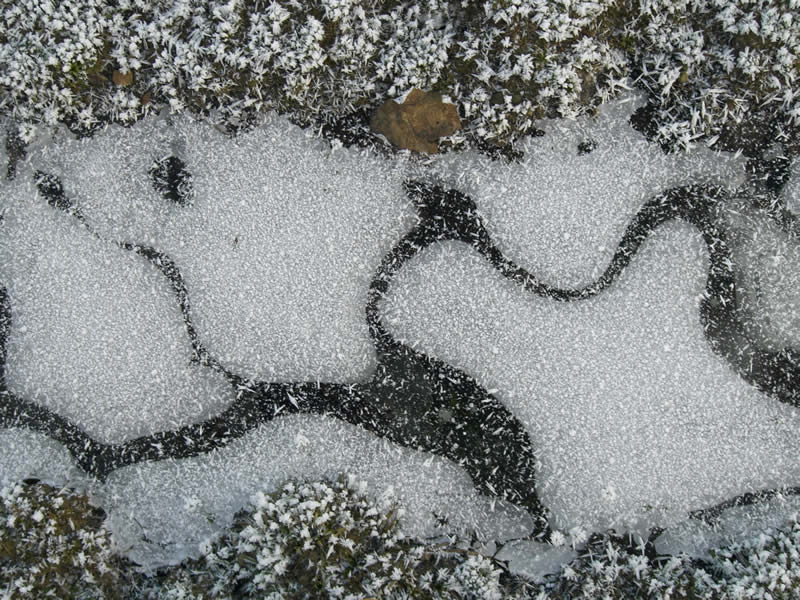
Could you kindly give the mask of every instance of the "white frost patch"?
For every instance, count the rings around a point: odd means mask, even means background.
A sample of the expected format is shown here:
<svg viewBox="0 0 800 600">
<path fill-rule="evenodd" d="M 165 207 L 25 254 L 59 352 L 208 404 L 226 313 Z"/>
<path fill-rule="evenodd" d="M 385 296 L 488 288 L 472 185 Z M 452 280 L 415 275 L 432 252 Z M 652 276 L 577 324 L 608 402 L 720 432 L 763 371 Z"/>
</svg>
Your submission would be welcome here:
<svg viewBox="0 0 800 600">
<path fill-rule="evenodd" d="M 38 195 L 30 178 L 21 178 L 9 187 L 10 199 L 0 234 L 0 272 L 11 302 L 12 326 L 8 341 L 7 373 L 9 390 L 27 400 L 34 401 L 72 420 L 100 442 L 117 442 L 205 419 L 233 400 L 233 392 L 220 375 L 190 363 L 192 351 L 177 302 L 167 280 L 145 259 L 91 235 L 76 219 L 49 207 Z"/>
<path fill-rule="evenodd" d="M 0 279 L 7 287 L 11 304 L 12 326 L 8 341 L 7 375 L 9 390 L 27 400 L 34 401 L 72 420 L 100 442 L 117 442 L 204 419 L 232 401 L 233 392 L 223 379 L 211 370 L 190 364 L 192 352 L 177 302 L 167 280 L 147 260 L 91 235 L 76 219 L 49 207 L 38 195 L 30 178 L 21 178 L 7 188 L 10 193 L 4 222 L 0 229 Z"/>
<path fill-rule="evenodd" d="M 515 507 L 493 502 L 477 493 L 464 471 L 447 460 L 398 446 L 353 426 L 331 418 L 311 416 L 295 416 L 278 419 L 261 427 L 223 449 L 198 458 L 142 464 L 115 471 L 103 490 L 103 507 L 109 514 L 109 526 L 133 559 L 144 566 L 176 561 L 190 554 L 197 555 L 199 543 L 230 525 L 234 513 L 245 507 L 254 493 L 261 490 L 277 490 L 288 479 L 314 480 L 335 478 L 342 472 L 351 473 L 368 484 L 367 493 L 375 497 L 391 492 L 406 512 L 400 524 L 407 535 L 422 537 L 457 532 L 468 536 L 474 530 L 482 539 L 506 539 L 527 534 L 532 523 L 527 514 Z M 435 514 L 448 519 L 446 529 L 438 529 Z"/>
<path fill-rule="evenodd" d="M 519 148 L 526 154 L 520 164 L 493 161 L 477 153 L 445 154 L 433 166 L 444 180 L 457 182 L 457 187 L 474 199 L 491 236 L 505 254 L 552 285 L 564 287 L 581 287 L 595 279 L 611 258 L 631 218 L 646 201 L 674 186 L 692 183 L 710 183 L 733 189 L 744 181 L 746 159 L 728 154 L 713 152 L 704 147 L 689 154 L 665 154 L 631 127 L 628 121 L 636 102 L 630 98 L 603 105 L 597 118 L 544 121 L 539 125 L 547 134 L 537 138 L 526 138 Z M 592 140 L 598 145 L 590 154 L 578 155 L 578 144 Z"/>
<path fill-rule="evenodd" d="M 754 338 L 772 346 L 800 348 L 800 241 L 781 229 L 779 225 L 763 211 L 747 206 L 747 199 L 743 198 L 725 213 L 731 227 L 731 250 L 737 274 L 742 305 L 746 312 L 748 329 Z"/>
<path fill-rule="evenodd" d="M 158 118 L 148 119 L 131 128 L 112 127 L 94 138 L 52 147 L 31 159 L 38 168 L 61 176 L 68 196 L 75 199 L 91 224 L 104 236 L 151 245 L 171 256 L 183 271 L 201 340 L 217 359 L 246 376 L 269 380 L 310 380 L 349 381 L 365 376 L 374 368 L 375 358 L 363 312 L 370 280 L 384 255 L 414 221 L 402 187 L 404 162 L 389 162 L 356 150 L 332 149 L 276 116 L 261 127 L 232 139 L 211 126 L 182 118 L 173 126 Z M 153 160 L 172 154 L 183 158 L 192 177 L 196 194 L 192 206 L 180 207 L 164 199 L 153 189 L 148 171 Z"/>
<path fill-rule="evenodd" d="M 797 411 L 763 396 L 739 378 L 722 359 L 712 354 L 700 323 L 698 305 L 705 286 L 708 261 L 699 234 L 686 224 L 672 223 L 661 228 L 645 244 L 619 282 L 592 300 L 566 304 L 531 295 L 498 274 L 490 264 L 464 244 L 448 242 L 425 252 L 399 273 L 384 305 L 387 324 L 397 338 L 465 370 L 486 387 L 497 389 L 497 397 L 526 425 L 541 463 L 537 486 L 545 505 L 553 510 L 554 524 L 563 530 L 578 525 L 593 531 L 611 526 L 644 526 L 674 522 L 689 510 L 708 506 L 743 492 L 783 484 L 796 484 L 800 477 Z"/>
</svg>

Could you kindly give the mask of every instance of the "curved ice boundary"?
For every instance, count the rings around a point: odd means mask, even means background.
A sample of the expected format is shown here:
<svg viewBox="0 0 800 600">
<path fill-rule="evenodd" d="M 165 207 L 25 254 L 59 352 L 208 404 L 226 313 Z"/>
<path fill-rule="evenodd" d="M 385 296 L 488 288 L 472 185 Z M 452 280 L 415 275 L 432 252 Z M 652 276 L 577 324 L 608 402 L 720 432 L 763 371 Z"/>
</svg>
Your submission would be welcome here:
<svg viewBox="0 0 800 600">
<path fill-rule="evenodd" d="M 385 280 L 375 279 L 367 315 L 377 341 L 387 347 L 405 346 L 463 369 L 498 397 L 525 426 L 541 463 L 537 481 L 544 503 L 553 510 L 559 526 L 577 523 L 597 527 L 660 521 L 664 513 L 672 518 L 746 491 L 791 484 L 800 480 L 796 457 L 800 444 L 796 435 L 800 387 L 797 353 L 791 348 L 767 349 L 749 336 L 737 308 L 736 278 L 720 213 L 726 194 L 716 187 L 690 186 L 669 190 L 644 205 L 629 224 L 611 262 L 595 282 L 578 289 L 552 287 L 507 259 L 495 246 L 471 200 L 459 192 L 415 182 L 408 187 L 424 217 L 384 261 Z M 685 222 L 697 231 L 695 239 L 685 237 L 673 222 Z M 665 247 L 652 247 L 664 238 L 672 240 Z M 387 283 L 399 271 L 395 290 Z M 644 261 L 644 266 L 633 268 L 632 261 Z"/>
<path fill-rule="evenodd" d="M 234 229 L 211 233 L 211 244 L 169 235 L 171 218 L 183 219 L 186 232 L 211 222 L 210 216 L 231 215 L 242 187 L 230 180 L 221 188 L 197 175 L 196 186 L 209 185 L 200 197 L 210 203 L 219 191 L 220 206 L 202 218 L 170 208 L 158 215 L 155 229 L 126 214 L 110 221 L 96 218 L 102 211 L 90 210 L 90 196 L 77 189 L 75 202 L 58 203 L 58 193 L 68 200 L 72 191 L 68 180 L 38 179 L 38 192 L 27 188 L 28 201 L 37 193 L 52 205 L 72 213 L 71 232 L 82 231 L 87 244 L 97 243 L 161 272 L 160 283 L 177 301 L 190 349 L 188 362 L 223 382 L 232 395 L 212 417 L 197 413 L 185 426 L 158 432 L 159 421 L 149 421 L 157 432 L 140 436 L 112 434 L 98 440 L 65 416 L 4 389 L 3 423 L 40 430 L 65 444 L 81 468 L 101 479 L 144 461 L 197 456 L 226 446 L 281 414 L 316 413 L 337 417 L 405 445 L 440 454 L 463 466 L 479 490 L 512 501 L 537 517 L 532 530 L 546 534 L 548 515 L 538 497 L 548 480 L 536 482 L 537 455 L 528 430 L 505 397 L 480 385 L 481 372 L 458 369 L 398 341 L 384 328 L 378 307 L 396 271 L 426 245 L 451 240 L 466 241 L 510 281 L 550 301 L 589 300 L 618 279 L 649 234 L 665 222 L 680 218 L 697 227 L 710 253 L 710 265 L 698 309 L 709 347 L 734 365 L 742 377 L 786 404 L 797 405 L 796 360 L 791 348 L 765 348 L 751 342 L 729 300 L 736 299 L 736 275 L 727 265 L 729 255 L 717 212 L 724 191 L 703 185 L 675 188 L 646 203 L 633 216 L 605 271 L 593 282 L 578 288 L 552 287 L 508 259 L 487 233 L 474 203 L 461 192 L 417 181 L 406 186 L 418 215 L 418 223 L 385 257 L 371 284 L 361 276 L 359 285 L 369 285 L 366 327 L 377 352 L 369 351 L 359 368 L 362 379 L 356 384 L 325 383 L 323 376 L 294 383 L 278 366 L 266 371 L 252 360 L 259 352 L 237 357 L 245 339 L 227 349 L 224 330 L 216 342 L 197 332 L 214 332 L 209 319 L 189 304 L 188 289 L 203 289 L 202 272 L 177 268 L 199 252 L 228 259 L 233 269 L 245 238 L 237 233 L 249 220 L 240 221 Z M 225 146 L 226 169 L 243 174 L 241 163 L 266 142 L 244 139 Z M 5 341 L 13 318 L 8 291 L 3 289 L 1 326 Z M 396 240 L 409 225 L 402 210 L 388 222 Z M 365 180 L 347 180 L 331 197 L 358 190 Z M 188 155 L 203 139 L 196 140 L 163 150 Z M 259 176 L 287 164 L 297 156 L 279 156 Z M 369 270 L 378 260 L 355 253 L 360 265 Z M 325 239 L 325 232 L 312 228 L 301 235 Z M 226 334 L 240 336 L 237 320 L 233 318 Z M 718 496 L 710 492 L 697 505 L 713 503 Z M 147 216 L 148 190 L 143 204 L 133 203 Z M 3 345 L 3 382 L 6 386 L 6 349 Z M 606 494 L 612 505 L 618 491 L 609 488 Z M 293 216 L 305 223 L 314 224 L 300 211 Z M 289 190 L 297 190 L 291 177 L 284 180 Z M 359 379 L 347 376 L 349 365 L 337 380 Z M 262 239 L 257 247 L 279 247 Z M 331 181 L 336 182 L 336 166 L 331 162 Z M 217 305 L 226 297 L 223 282 Z M 205 413 L 214 412 L 213 403 L 203 406 Z M 290 271 L 283 284 L 290 285 L 294 280 Z M 313 197 L 327 199 L 325 188 Z M 345 225 L 359 220 L 345 215 Z M 262 216 L 254 214 L 247 217 L 254 223 Z M 126 222 L 141 229 L 128 231 Z M 756 494 L 757 502 L 771 494 Z M 277 382 L 268 376 L 285 375 Z M 258 291 L 244 286 L 245 293 Z"/>
</svg>

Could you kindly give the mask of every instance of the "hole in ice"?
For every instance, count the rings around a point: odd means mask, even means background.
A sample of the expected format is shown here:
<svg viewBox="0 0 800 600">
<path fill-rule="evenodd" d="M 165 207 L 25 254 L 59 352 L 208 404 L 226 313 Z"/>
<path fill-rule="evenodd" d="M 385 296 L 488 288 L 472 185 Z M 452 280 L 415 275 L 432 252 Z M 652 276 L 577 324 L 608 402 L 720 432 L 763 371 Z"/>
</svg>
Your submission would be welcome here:
<svg viewBox="0 0 800 600">
<path fill-rule="evenodd" d="M 154 188 L 166 199 L 181 205 L 188 205 L 192 202 L 194 195 L 191 173 L 187 170 L 184 162 L 176 156 L 168 156 L 154 161 L 150 169 L 150 175 L 152 179 Z"/>
</svg>

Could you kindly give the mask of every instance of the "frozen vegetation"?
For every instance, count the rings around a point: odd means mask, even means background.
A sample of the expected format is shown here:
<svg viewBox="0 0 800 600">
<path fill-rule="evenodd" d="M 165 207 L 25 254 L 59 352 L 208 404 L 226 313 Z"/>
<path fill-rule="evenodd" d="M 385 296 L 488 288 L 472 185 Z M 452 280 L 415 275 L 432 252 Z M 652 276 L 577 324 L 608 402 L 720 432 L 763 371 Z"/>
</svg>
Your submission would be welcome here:
<svg viewBox="0 0 800 600">
<path fill-rule="evenodd" d="M 689 147 L 702 138 L 725 145 L 744 120 L 754 122 L 778 139 L 798 141 L 796 128 L 800 123 L 800 25 L 797 0 L 496 0 L 489 2 L 473 0 L 315 0 L 309 1 L 131 0 L 109 3 L 96 0 L 3 0 L 0 10 L 5 26 L 0 38 L 0 111 L 23 121 L 22 134 L 29 139 L 35 125 L 66 122 L 76 129 L 91 129 L 107 119 L 129 122 L 165 105 L 174 111 L 213 112 L 218 119 L 237 127 L 273 108 L 301 119 L 341 116 L 361 107 L 371 107 L 412 87 L 433 88 L 451 95 L 468 121 L 469 135 L 498 140 L 515 139 L 534 130 L 536 119 L 549 116 L 575 117 L 635 86 L 649 94 L 650 135 L 665 144 Z"/>
</svg>

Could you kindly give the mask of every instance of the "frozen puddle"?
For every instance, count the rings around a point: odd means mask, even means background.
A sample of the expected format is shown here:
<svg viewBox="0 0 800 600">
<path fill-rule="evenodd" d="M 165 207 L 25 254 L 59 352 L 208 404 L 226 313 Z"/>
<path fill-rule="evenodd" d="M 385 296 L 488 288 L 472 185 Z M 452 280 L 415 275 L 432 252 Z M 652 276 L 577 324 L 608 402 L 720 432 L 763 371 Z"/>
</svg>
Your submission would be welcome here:
<svg viewBox="0 0 800 600">
<path fill-rule="evenodd" d="M 445 154 L 435 159 L 434 169 L 475 200 L 493 240 L 507 256 L 552 285 L 577 288 L 593 281 L 609 263 L 626 227 L 641 205 L 658 193 L 675 186 L 704 183 L 733 189 L 744 181 L 746 159 L 701 148 L 690 155 L 665 153 L 630 127 L 628 121 L 634 102 L 627 98 L 602 107 L 596 120 L 562 121 L 543 121 L 540 126 L 546 135 L 525 139 L 520 146 L 525 155 L 519 164 L 495 161 L 473 152 L 456 155 Z M 578 148 L 584 143 L 593 143 L 594 149 L 585 154 Z"/>
<path fill-rule="evenodd" d="M 363 302 L 375 267 L 396 238 L 408 228 L 412 217 L 402 190 L 403 166 L 354 152 L 332 152 L 323 141 L 309 139 L 303 131 L 275 117 L 264 127 L 232 139 L 212 127 L 184 119 L 169 127 L 156 118 L 126 129 L 114 127 L 91 139 L 48 148 L 32 160 L 37 167 L 62 179 L 66 195 L 75 200 L 91 226 L 107 239 L 143 243 L 168 254 L 181 267 L 204 344 L 222 363 L 255 378 L 275 380 L 352 380 L 367 375 L 374 366 L 374 357 L 363 317 Z M 171 155 L 181 156 L 191 177 L 195 195 L 190 205 L 181 206 L 163 199 L 155 190 L 148 172 L 154 160 Z"/>
<path fill-rule="evenodd" d="M 8 384 L 11 391 L 67 417 L 102 442 L 112 442 L 172 428 L 207 417 L 231 401 L 233 394 L 220 375 L 190 363 L 191 349 L 176 302 L 166 279 L 157 276 L 146 262 L 108 242 L 92 237 L 77 220 L 52 209 L 26 186 L 17 192 L 20 202 L 9 207 L 3 227 L 3 281 L 8 283 L 14 325 L 8 340 Z"/>
<path fill-rule="evenodd" d="M 112 127 L 90 139 L 38 145 L 18 167 L 16 179 L 0 184 L 0 305 L 11 317 L 0 324 L 7 352 L 0 437 L 0 478 L 37 477 L 60 484 L 87 485 L 105 508 L 123 547 L 143 565 L 175 561 L 196 551 L 198 542 L 224 527 L 258 488 L 275 488 L 288 478 L 331 478 L 346 470 L 367 481 L 376 496 L 391 491 L 407 509 L 406 532 L 418 536 L 476 532 L 481 540 L 520 538 L 548 516 L 553 528 L 678 526 L 668 544 L 699 534 L 685 524 L 688 513 L 748 492 L 800 483 L 798 425 L 791 384 L 780 399 L 748 384 L 712 346 L 703 324 L 711 257 L 697 228 L 675 219 L 654 228 L 618 278 L 595 296 L 564 302 L 525 289 L 475 251 L 480 241 L 546 284 L 576 290 L 600 277 L 643 205 L 668 188 L 696 183 L 722 186 L 733 199 L 746 178 L 743 160 L 702 150 L 687 157 L 666 156 L 629 127 L 630 102 L 605 106 L 596 121 L 544 122 L 545 136 L 524 141 L 522 163 L 495 162 L 471 153 L 446 155 L 423 161 L 331 147 L 277 117 L 235 139 L 191 119 L 148 119 L 128 128 Z M 786 270 L 769 272 L 769 302 L 752 302 L 753 324 L 778 349 L 797 340 L 793 314 L 798 273 L 791 239 L 780 253 Z M 437 181 L 471 196 L 478 211 L 456 214 L 409 197 L 403 187 L 408 179 Z M 509 544 L 521 572 L 537 571 L 557 560 L 532 540 Z M 766 273 L 770 260 L 765 245 L 751 244 L 732 254 L 747 273 Z M 154 164 L 182 170 L 179 202 L 154 186 Z M 477 423 L 500 423 L 463 452 L 440 447 Z M 493 459 L 513 455 L 521 469 L 488 485 L 482 473 Z M 453 390 L 472 390 L 485 412 L 453 405 Z M 740 241 L 759 227 L 745 220 L 736 231 Z M 485 228 L 475 239 L 467 237 L 479 216 Z M 750 290 L 764 282 L 754 275 L 742 283 Z M 793 180 L 786 189 L 790 209 L 797 190 Z"/>
<path fill-rule="evenodd" d="M 655 232 L 617 283 L 595 298 L 568 304 L 531 295 L 498 274 L 485 259 L 463 244 L 451 241 L 426 251 L 399 273 L 384 308 L 391 333 L 402 342 L 469 372 L 488 388 L 526 425 L 541 463 L 538 483 L 540 494 L 561 527 L 585 526 L 594 529 L 668 519 L 750 490 L 791 484 L 800 478 L 797 410 L 770 399 L 741 380 L 724 360 L 712 353 L 699 320 L 699 299 L 704 289 L 708 264 L 698 233 L 688 226 L 668 223 Z"/>
</svg>

